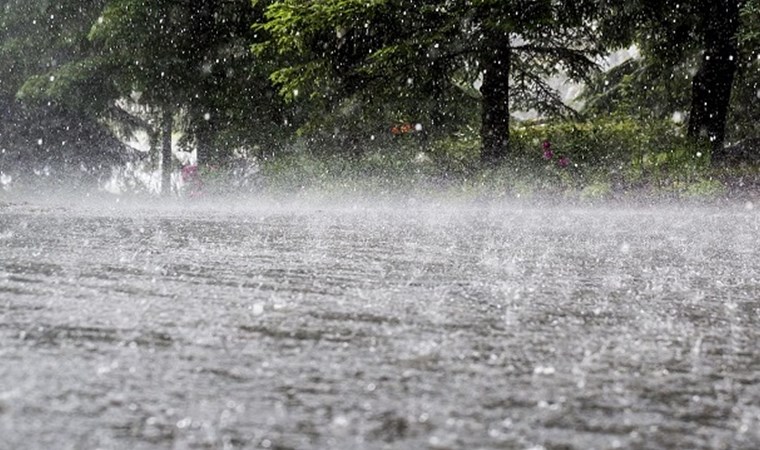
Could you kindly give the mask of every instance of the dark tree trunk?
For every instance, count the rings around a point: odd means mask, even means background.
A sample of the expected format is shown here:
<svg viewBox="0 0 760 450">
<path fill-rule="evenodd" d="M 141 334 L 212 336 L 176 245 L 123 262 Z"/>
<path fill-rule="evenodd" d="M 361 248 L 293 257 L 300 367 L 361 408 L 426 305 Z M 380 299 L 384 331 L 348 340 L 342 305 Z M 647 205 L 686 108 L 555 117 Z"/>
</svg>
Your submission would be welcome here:
<svg viewBox="0 0 760 450">
<path fill-rule="evenodd" d="M 172 141 L 171 137 L 173 125 L 173 115 L 171 109 L 167 108 L 163 113 L 161 123 L 161 134 L 162 144 L 161 148 L 162 174 L 161 193 L 164 197 L 171 193 L 172 154 Z"/>
<path fill-rule="evenodd" d="M 199 167 L 204 166 L 217 161 L 215 161 L 215 156 L 212 151 L 212 139 L 214 125 L 209 121 L 205 121 L 205 123 L 201 123 L 195 130 L 196 134 L 196 163 Z"/>
<path fill-rule="evenodd" d="M 480 61 L 483 69 L 483 81 L 480 89 L 482 96 L 481 129 L 481 138 L 482 144 L 481 159 L 483 163 L 491 165 L 496 164 L 503 159 L 509 153 L 509 123 L 510 119 L 509 108 L 509 83 L 511 56 L 511 50 L 508 32 L 491 32 L 487 34 Z"/>
<path fill-rule="evenodd" d="M 692 95 L 688 129 L 689 136 L 709 142 L 712 147 L 714 156 L 719 159 L 722 152 L 732 86 L 738 63 L 737 37 L 739 28 L 739 18 L 740 0 L 715 0 L 708 3 L 703 20 L 703 35 L 704 51 L 701 64 L 692 84 Z"/>
</svg>

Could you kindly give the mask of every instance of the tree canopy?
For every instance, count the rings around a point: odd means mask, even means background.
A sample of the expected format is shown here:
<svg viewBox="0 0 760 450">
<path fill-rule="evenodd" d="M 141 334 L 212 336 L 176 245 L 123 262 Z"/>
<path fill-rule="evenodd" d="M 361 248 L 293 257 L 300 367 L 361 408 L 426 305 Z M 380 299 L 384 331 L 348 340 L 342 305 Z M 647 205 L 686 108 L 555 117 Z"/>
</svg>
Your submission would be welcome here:
<svg viewBox="0 0 760 450">
<path fill-rule="evenodd" d="M 164 177 L 172 170 L 171 136 L 182 132 L 181 147 L 197 150 L 200 163 L 222 163 L 243 154 L 275 154 L 296 140 L 328 141 L 333 151 L 351 155 L 360 154 L 372 138 L 409 123 L 418 124 L 427 138 L 438 139 L 476 129 L 482 162 L 491 165 L 509 158 L 515 112 L 532 112 L 544 118 L 592 119 L 612 114 L 660 120 L 682 117 L 686 134 L 710 143 L 718 157 L 728 141 L 758 136 L 760 8 L 757 0 L 701 0 L 692 2 L 641 0 L 421 0 L 211 0 L 198 3 L 169 0 L 7 0 L 0 3 L 0 97 L 3 119 L 0 125 L 0 159 L 15 166 L 57 164 L 84 171 L 119 163 L 129 152 L 123 138 L 138 129 L 148 131 L 155 149 L 163 147 Z M 580 81 L 586 84 L 585 108 L 579 113 L 565 103 L 555 81 Z M 641 55 L 605 72 L 597 66 L 609 52 L 631 47 Z"/>
<path fill-rule="evenodd" d="M 573 79 L 585 79 L 594 69 L 594 60 L 602 51 L 592 33 L 593 2 L 567 2 L 528 0 L 500 1 L 437 1 L 379 0 L 370 2 L 354 0 L 329 0 L 314 2 L 286 0 L 268 3 L 264 21 L 256 26 L 267 38 L 255 47 L 260 52 L 272 48 L 280 55 L 281 67 L 271 75 L 285 96 L 306 95 L 328 109 L 338 103 L 357 97 L 392 99 L 397 114 L 413 116 L 435 128 L 452 119 L 463 97 L 480 108 L 484 160 L 495 161 L 508 154 L 510 103 L 516 108 L 534 109 L 544 113 L 559 114 L 571 112 L 547 82 L 549 77 L 561 73 Z M 415 105 L 427 105 L 426 112 L 415 111 Z"/>
<path fill-rule="evenodd" d="M 590 109 L 603 110 L 622 106 L 626 108 L 634 107 L 660 115 L 683 111 L 688 120 L 688 135 L 710 143 L 717 157 L 722 150 L 726 135 L 726 126 L 731 110 L 744 109 L 745 100 L 734 97 L 733 109 L 731 105 L 732 92 L 743 89 L 755 59 L 756 47 L 746 45 L 756 33 L 757 5 L 755 1 L 727 0 L 702 0 L 690 2 L 641 0 L 637 1 L 611 1 L 606 5 L 610 14 L 600 20 L 601 35 L 609 47 L 636 45 L 644 57 L 614 71 L 604 81 L 609 88 L 596 89 Z M 734 82 L 737 77 L 742 78 L 737 90 Z"/>
<path fill-rule="evenodd" d="M 86 36 L 104 1 L 87 2 L 70 0 L 57 2 L 31 0 L 3 2 L 0 12 L 0 103 L 3 107 L 0 125 L 0 155 L 7 170 L 26 166 L 43 167 L 56 166 L 89 173 L 98 172 L 100 168 L 117 162 L 123 149 L 115 138 L 102 128 L 88 112 L 92 110 L 92 98 L 88 91 L 88 83 L 83 84 L 78 96 L 59 102 L 54 89 L 50 89 L 50 96 L 26 96 L 27 86 L 43 84 L 57 87 L 63 81 L 54 74 L 68 77 L 71 73 L 59 71 L 62 67 L 87 55 L 91 47 Z M 94 142 L 104 144 L 111 151 L 105 151 Z"/>
<path fill-rule="evenodd" d="M 181 126 L 185 133 L 184 144 L 198 149 L 200 160 L 219 163 L 234 156 L 236 149 L 271 147 L 282 138 L 284 120 L 287 114 L 268 79 L 268 62 L 255 57 L 249 47 L 254 38 L 251 24 L 256 21 L 259 13 L 248 0 L 215 0 L 196 5 L 188 2 L 131 0 L 104 0 L 96 2 L 65 0 L 58 3 L 40 0 L 34 5 L 24 2 L 11 2 L 4 7 L 4 55 L 10 61 L 2 80 L 5 102 L 37 110 L 54 109 L 59 117 L 69 110 L 79 122 L 89 124 L 106 136 L 119 129 L 126 135 L 138 128 L 147 129 L 158 146 L 158 137 Z M 127 107 L 130 103 L 147 110 L 147 116 L 137 117 Z M 91 136 L 92 147 L 104 149 L 103 136 Z M 164 160 L 171 161 L 171 151 L 164 144 Z M 24 21 L 33 16 L 31 27 Z M 166 164 L 165 177 L 172 165 Z"/>
</svg>

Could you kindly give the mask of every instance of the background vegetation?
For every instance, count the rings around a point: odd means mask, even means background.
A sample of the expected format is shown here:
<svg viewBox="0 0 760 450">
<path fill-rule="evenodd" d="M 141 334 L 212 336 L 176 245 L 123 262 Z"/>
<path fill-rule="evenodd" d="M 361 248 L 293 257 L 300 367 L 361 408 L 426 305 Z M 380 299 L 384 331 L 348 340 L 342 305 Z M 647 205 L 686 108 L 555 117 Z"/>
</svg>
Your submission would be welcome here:
<svg viewBox="0 0 760 450">
<path fill-rule="evenodd" d="M 207 190 L 332 189 L 388 191 L 415 186 L 456 192 L 514 196 L 549 195 L 558 198 L 600 198 L 644 191 L 667 195 L 718 195 L 746 190 L 757 185 L 760 144 L 760 2 L 753 0 L 692 1 L 608 0 L 443 0 L 211 0 L 199 3 L 170 0 L 9 0 L 0 2 L 0 181 L 44 179 L 75 179 L 103 183 L 114 171 L 163 170 L 162 189 L 168 194 L 171 175 L 191 161 L 176 151 L 193 151 Z M 568 104 L 561 88 L 565 82 L 583 82 L 583 96 Z M 626 49 L 637 56 L 609 69 L 604 56 Z"/>
</svg>

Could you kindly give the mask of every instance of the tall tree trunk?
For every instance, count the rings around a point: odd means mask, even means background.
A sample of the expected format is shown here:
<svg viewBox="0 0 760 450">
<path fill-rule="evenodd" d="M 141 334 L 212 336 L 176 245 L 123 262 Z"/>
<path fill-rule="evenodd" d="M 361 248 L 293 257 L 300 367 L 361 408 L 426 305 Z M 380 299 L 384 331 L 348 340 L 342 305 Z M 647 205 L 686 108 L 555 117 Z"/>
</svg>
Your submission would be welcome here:
<svg viewBox="0 0 760 450">
<path fill-rule="evenodd" d="M 505 32 L 486 31 L 485 42 L 480 59 L 483 70 L 483 80 L 480 90 L 482 95 L 481 132 L 482 149 L 481 154 L 481 161 L 486 164 L 492 165 L 497 163 L 509 153 L 509 124 L 510 118 L 509 109 L 509 83 L 511 56 L 511 51 L 509 35 Z"/>
<path fill-rule="evenodd" d="M 447 82 L 447 76 L 446 69 L 443 63 L 437 61 L 433 63 L 431 74 L 432 78 L 430 86 L 431 96 L 433 101 L 430 113 L 430 123 L 425 125 L 429 126 L 430 130 L 425 129 L 423 130 L 426 134 L 430 131 L 437 130 L 440 132 L 447 123 L 445 105 L 447 101 L 445 93 Z"/>
<path fill-rule="evenodd" d="M 712 0 L 705 11 L 703 33 L 704 51 L 701 64 L 692 84 L 692 95 L 688 129 L 689 136 L 710 142 L 716 159 L 720 158 L 722 151 L 732 86 L 738 63 L 737 37 L 738 39 L 740 0 Z"/>
<path fill-rule="evenodd" d="M 171 137 L 173 125 L 173 114 L 170 108 L 166 108 L 163 113 L 161 123 L 162 146 L 161 149 L 162 173 L 161 194 L 164 196 L 168 196 L 171 192 L 172 155 L 172 141 Z"/>
<path fill-rule="evenodd" d="M 202 123 L 195 129 L 196 135 L 196 163 L 199 167 L 207 165 L 212 162 L 215 155 L 212 155 L 212 125 L 209 120 L 204 123 Z"/>
</svg>

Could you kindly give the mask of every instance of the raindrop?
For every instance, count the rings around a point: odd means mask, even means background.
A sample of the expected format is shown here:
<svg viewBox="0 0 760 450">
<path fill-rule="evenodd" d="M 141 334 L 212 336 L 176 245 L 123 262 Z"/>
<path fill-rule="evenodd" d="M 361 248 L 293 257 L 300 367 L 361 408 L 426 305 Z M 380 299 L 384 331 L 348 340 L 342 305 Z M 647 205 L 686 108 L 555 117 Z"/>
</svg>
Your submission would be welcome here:
<svg viewBox="0 0 760 450">
<path fill-rule="evenodd" d="M 339 427 L 345 427 L 349 425 L 349 421 L 347 417 L 341 415 L 336 417 L 333 421 L 333 425 Z"/>
<path fill-rule="evenodd" d="M 534 368 L 534 374 L 541 375 L 553 375 L 556 371 L 554 367 L 549 366 L 543 367 L 545 366 L 538 366 Z"/>
</svg>

